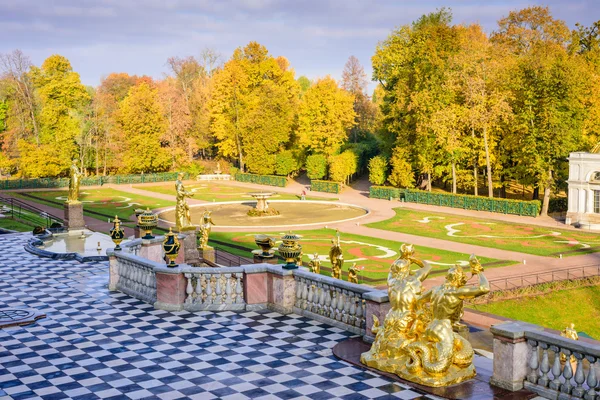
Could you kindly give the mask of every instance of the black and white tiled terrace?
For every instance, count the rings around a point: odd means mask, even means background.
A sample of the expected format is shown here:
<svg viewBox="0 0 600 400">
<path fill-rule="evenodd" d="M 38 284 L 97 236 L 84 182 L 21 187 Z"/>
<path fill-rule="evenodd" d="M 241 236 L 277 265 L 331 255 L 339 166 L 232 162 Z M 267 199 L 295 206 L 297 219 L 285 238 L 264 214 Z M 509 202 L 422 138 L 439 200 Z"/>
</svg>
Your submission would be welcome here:
<svg viewBox="0 0 600 400">
<path fill-rule="evenodd" d="M 86 263 L 45 259 L 24 252 L 23 247 L 28 234 L 0 235 L 0 308 L 13 307 L 36 309 L 48 315 L 31 326 L 0 329 L 0 399 L 79 399 L 293 399 L 363 399 L 372 398 L 429 399 L 433 398 L 337 359 L 331 353 L 332 346 L 352 335 L 344 331 L 297 315 L 283 315 L 272 312 L 165 312 L 123 294 L 107 291 L 108 267 L 106 262 Z"/>
</svg>

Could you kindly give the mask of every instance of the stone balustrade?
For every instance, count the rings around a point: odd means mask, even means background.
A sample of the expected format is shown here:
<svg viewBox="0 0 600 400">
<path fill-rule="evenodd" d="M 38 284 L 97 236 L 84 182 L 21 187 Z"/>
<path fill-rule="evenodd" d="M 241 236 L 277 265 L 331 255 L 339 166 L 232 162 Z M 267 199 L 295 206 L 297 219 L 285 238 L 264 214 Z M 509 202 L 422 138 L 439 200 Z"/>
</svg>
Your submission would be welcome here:
<svg viewBox="0 0 600 400">
<path fill-rule="evenodd" d="M 366 303 L 362 295 L 373 290 L 373 288 L 336 279 L 302 270 L 294 270 L 294 276 L 296 287 L 294 309 L 295 313 L 336 326 L 351 332 L 361 335 L 366 334 Z"/>
<path fill-rule="evenodd" d="M 157 295 L 157 283 L 154 269 L 162 265 L 130 253 L 120 251 L 116 257 L 114 251 L 108 251 L 110 267 L 109 289 L 120 291 L 136 298 L 152 304 L 156 301 Z"/>
<path fill-rule="evenodd" d="M 123 250 L 121 250 L 131 254 L 138 255 L 140 254 L 140 251 L 142 247 L 142 239 L 138 238 L 138 239 L 129 240 L 121 246 Z"/>
<path fill-rule="evenodd" d="M 514 391 L 524 388 L 550 399 L 567 399 L 580 398 L 588 400 L 595 400 L 600 393 L 599 377 L 600 365 L 600 342 L 584 339 L 577 341 L 566 338 L 535 325 L 518 322 L 510 322 L 492 326 L 491 331 L 494 336 L 494 364 L 491 384 Z"/>
<path fill-rule="evenodd" d="M 197 175 L 196 179 L 199 181 L 208 180 L 231 180 L 231 175 L 229 174 L 199 174 L 201 175 Z"/>
<path fill-rule="evenodd" d="M 246 304 L 244 300 L 242 280 L 244 269 L 240 267 L 220 268 L 200 268 L 188 267 L 182 270 L 186 280 L 186 294 L 183 308 L 190 311 L 205 310 L 213 310 L 217 311 L 226 310 L 244 310 Z"/>
</svg>

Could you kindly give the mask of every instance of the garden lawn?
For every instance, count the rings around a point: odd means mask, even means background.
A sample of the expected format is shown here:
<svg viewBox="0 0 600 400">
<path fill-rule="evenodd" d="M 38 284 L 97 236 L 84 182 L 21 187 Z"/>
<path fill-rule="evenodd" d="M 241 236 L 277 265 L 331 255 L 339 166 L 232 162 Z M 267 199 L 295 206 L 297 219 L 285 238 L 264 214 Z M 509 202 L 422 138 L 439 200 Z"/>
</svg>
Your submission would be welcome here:
<svg viewBox="0 0 600 400">
<path fill-rule="evenodd" d="M 557 330 L 562 330 L 571 323 L 574 323 L 577 331 L 584 332 L 597 340 L 600 339 L 600 293 L 600 285 L 575 289 L 561 290 L 535 297 L 501 301 L 482 305 L 471 305 L 470 308 L 481 311 L 531 323 Z"/>
<path fill-rule="evenodd" d="M 494 248 L 544 256 L 565 256 L 585 254 L 600 251 L 600 234 L 583 231 L 576 231 L 505 222 L 479 218 L 459 216 L 443 213 L 416 211 L 403 208 L 395 208 L 396 216 L 388 220 L 372 223 L 366 226 L 380 229 L 417 235 Z"/>
<path fill-rule="evenodd" d="M 397 252 L 402 243 L 382 239 L 350 234 L 341 232 L 340 236 L 344 259 L 343 271 L 347 272 L 349 267 L 355 262 L 365 268 L 359 274 L 360 283 L 375 285 L 384 284 L 391 264 L 398 256 Z M 327 259 L 331 244 L 331 239 L 335 237 L 335 229 L 320 229 L 294 232 L 302 236 L 300 243 L 302 245 L 304 266 L 308 264 L 314 253 L 318 252 L 322 261 L 322 274 L 330 276 L 331 264 Z M 225 250 L 231 253 L 249 258 L 253 257 L 250 251 L 258 248 L 254 241 L 254 236 L 260 232 L 249 233 L 243 232 L 212 232 L 209 241 L 211 245 Z M 455 262 L 460 261 L 467 263 L 469 258 L 469 254 L 416 246 L 416 257 L 428 260 L 432 263 L 433 269 L 432 276 L 445 273 Z M 498 267 L 513 264 L 513 262 L 481 257 L 480 260 L 485 268 Z M 281 242 L 280 238 L 284 232 L 271 234 L 277 241 L 276 248 Z"/>
<path fill-rule="evenodd" d="M 28 225 L 16 220 L 7 217 L 5 218 L 0 218 L 0 228 L 17 231 L 20 232 L 28 232 L 33 231 L 33 226 Z"/>
<path fill-rule="evenodd" d="M 145 209 L 148 207 L 151 209 L 166 207 L 175 205 L 175 201 L 170 201 L 123 192 L 109 188 L 97 189 L 86 189 L 80 191 L 79 200 L 83 202 L 84 214 L 98 219 L 105 220 L 109 217 L 112 218 L 117 214 L 121 220 L 127 221 L 134 213 L 134 210 L 140 208 Z M 62 210 L 63 206 L 69 191 L 62 191 L 39 191 L 10 193 L 15 197 L 48 205 Z"/>
<path fill-rule="evenodd" d="M 212 202 L 239 201 L 253 200 L 252 196 L 248 195 L 253 190 L 246 188 L 211 182 L 197 182 L 199 183 L 184 184 L 187 191 L 194 193 L 194 199 Z M 174 182 L 165 184 L 155 185 L 148 186 L 144 185 L 133 186 L 134 188 L 153 192 L 175 196 L 176 195 Z M 273 189 L 274 195 L 270 198 L 273 200 L 301 200 L 301 194 L 296 195 L 285 193 L 278 193 Z M 314 200 L 335 201 L 339 199 L 333 198 L 314 196 L 306 196 L 306 200 Z"/>
</svg>

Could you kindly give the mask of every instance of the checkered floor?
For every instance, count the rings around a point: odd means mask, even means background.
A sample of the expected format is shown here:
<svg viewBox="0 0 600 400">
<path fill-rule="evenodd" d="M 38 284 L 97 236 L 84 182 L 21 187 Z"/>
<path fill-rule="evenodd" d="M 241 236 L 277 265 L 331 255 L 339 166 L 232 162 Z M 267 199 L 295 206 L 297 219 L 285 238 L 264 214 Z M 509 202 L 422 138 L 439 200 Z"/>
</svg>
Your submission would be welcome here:
<svg viewBox="0 0 600 400">
<path fill-rule="evenodd" d="M 433 398 L 341 361 L 331 355 L 331 347 L 351 335 L 342 330 L 295 315 L 249 312 L 165 312 L 120 293 L 112 293 L 107 290 L 107 264 L 42 259 L 22 251 L 26 235 L 0 235 L 0 308 L 13 307 L 33 308 L 46 313 L 47 317 L 33 325 L 0 330 L 0 399 L 187 399 L 354 399 L 376 398 L 425 399 Z"/>
</svg>

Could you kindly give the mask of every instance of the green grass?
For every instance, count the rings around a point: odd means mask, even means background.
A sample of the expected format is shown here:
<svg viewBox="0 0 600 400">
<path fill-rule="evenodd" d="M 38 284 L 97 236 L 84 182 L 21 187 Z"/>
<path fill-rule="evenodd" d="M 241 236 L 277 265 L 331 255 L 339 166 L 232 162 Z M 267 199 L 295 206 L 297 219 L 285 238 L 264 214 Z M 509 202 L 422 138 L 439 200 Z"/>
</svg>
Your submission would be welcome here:
<svg viewBox="0 0 600 400">
<path fill-rule="evenodd" d="M 213 202 L 254 200 L 248 193 L 253 191 L 251 189 L 210 182 L 205 182 L 201 183 L 185 184 L 185 189 L 194 193 L 194 199 Z M 175 187 L 174 183 L 168 183 L 157 185 L 148 186 L 142 185 L 134 186 L 134 188 L 167 195 L 175 196 Z M 280 193 L 273 191 L 274 195 L 270 199 L 277 200 L 300 200 L 301 196 L 293 194 L 284 193 Z M 315 196 L 310 196 L 306 195 L 306 200 L 314 200 L 335 201 L 339 199 L 333 198 Z"/>
<path fill-rule="evenodd" d="M 362 278 L 369 278 L 363 282 L 376 285 L 385 283 L 390 265 L 398 256 L 397 251 L 402 243 L 357 235 L 341 232 L 341 245 L 345 261 L 343 270 L 347 272 L 348 268 L 355 262 L 360 266 L 366 267 L 359 274 L 362 283 Z M 250 251 L 258 248 L 254 242 L 254 236 L 260 232 L 249 233 L 233 232 L 212 232 L 210 238 L 211 245 L 221 248 L 234 254 L 249 258 L 253 257 Z M 303 260 L 306 265 L 316 251 L 322 256 L 328 255 L 331 244 L 331 240 L 335 235 L 335 229 L 320 229 L 294 232 L 302 236 L 300 243 L 303 249 Z M 452 265 L 459 260 L 467 262 L 469 254 L 430 248 L 415 245 L 416 256 L 434 262 L 432 275 L 443 274 Z M 480 261 L 489 268 L 509 265 L 513 262 L 481 257 Z M 271 233 L 269 234 L 279 240 L 283 233 Z M 330 268 L 330 263 L 324 260 L 321 267 Z M 385 253 L 388 249 L 396 252 L 392 254 Z M 245 250 L 230 246 L 242 246 Z M 329 275 L 329 271 L 322 271 L 325 275 Z M 375 247 L 380 245 L 383 249 Z"/>
<path fill-rule="evenodd" d="M 560 252 L 563 256 L 578 255 L 600 251 L 600 235 L 595 233 L 512 223 L 486 219 L 453 215 L 444 213 L 418 211 L 402 208 L 395 208 L 396 216 L 387 220 L 366 225 L 375 228 L 464 243 L 543 256 L 557 256 Z M 426 217 L 432 217 L 428 223 L 419 222 Z M 457 230 L 452 237 L 448 233 L 452 230 Z"/>
<path fill-rule="evenodd" d="M 101 220 L 106 220 L 101 216 L 89 212 L 91 211 L 113 217 L 117 214 L 121 220 L 127 220 L 133 214 L 136 208 L 144 208 L 149 207 L 152 209 L 176 205 L 174 201 L 163 200 L 124 192 L 108 188 L 101 189 L 85 189 L 80 192 L 79 200 L 83 202 L 84 214 L 88 215 Z M 33 191 L 31 192 L 24 192 L 12 193 L 13 196 L 47 205 L 61 209 L 69 191 Z"/>
<path fill-rule="evenodd" d="M 583 332 L 596 339 L 600 339 L 600 325 L 598 321 L 600 317 L 600 285 L 567 290 L 561 290 L 535 297 L 502 301 L 481 305 L 473 305 L 469 307 L 481 311 L 531 323 L 557 330 L 562 330 L 571 323 L 575 323 L 576 331 Z"/>
<path fill-rule="evenodd" d="M 18 221 L 7 217 L 8 218 L 0 218 L 0 228 L 17 231 L 20 232 L 28 232 L 33 231 L 33 227 L 31 226 Z"/>
</svg>

